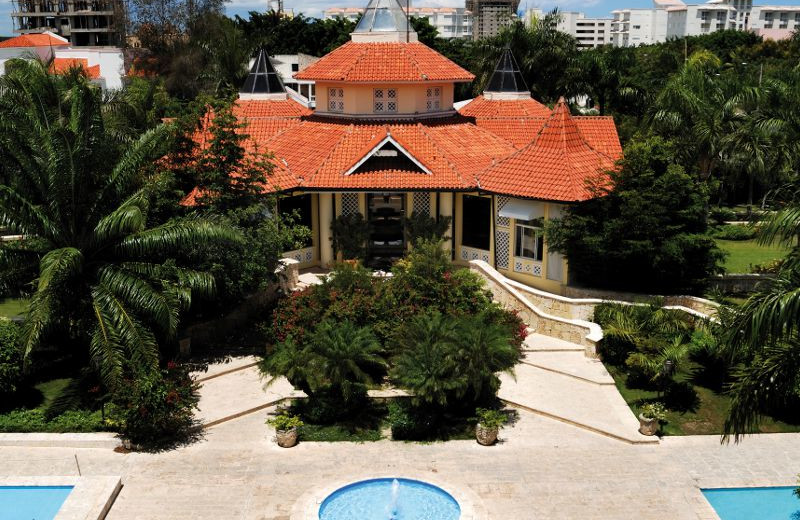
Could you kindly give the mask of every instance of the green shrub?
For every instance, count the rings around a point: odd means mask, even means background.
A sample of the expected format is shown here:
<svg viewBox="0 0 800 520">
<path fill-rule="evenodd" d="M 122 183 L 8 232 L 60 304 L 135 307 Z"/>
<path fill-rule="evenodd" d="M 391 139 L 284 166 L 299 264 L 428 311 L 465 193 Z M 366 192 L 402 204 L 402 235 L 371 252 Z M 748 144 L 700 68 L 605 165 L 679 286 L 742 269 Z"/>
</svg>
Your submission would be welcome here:
<svg viewBox="0 0 800 520">
<path fill-rule="evenodd" d="M 369 224 L 360 213 L 352 213 L 354 214 L 341 215 L 334 220 L 331 224 L 332 242 L 333 249 L 335 253 L 342 253 L 343 258 L 347 260 L 352 259 L 359 259 L 363 260 L 366 256 L 366 247 L 369 236 Z"/>
<path fill-rule="evenodd" d="M 776 259 L 767 261 L 757 264 L 750 264 L 750 272 L 758 274 L 777 274 L 785 263 L 785 259 Z"/>
<path fill-rule="evenodd" d="M 400 401 L 396 400 L 390 402 L 388 406 L 389 413 L 388 416 L 393 440 L 423 440 L 432 436 L 432 432 L 436 429 L 436 413 L 424 407 L 412 406 L 411 403 L 405 400 Z"/>
<path fill-rule="evenodd" d="M 170 362 L 165 369 L 151 374 L 131 373 L 124 384 L 115 390 L 113 397 L 122 434 L 133 442 L 145 446 L 157 446 L 183 440 L 193 432 L 195 424 L 193 413 L 199 402 L 198 386 L 190 376 L 187 367 Z"/>
<path fill-rule="evenodd" d="M 640 407 L 640 414 L 647 418 L 654 419 L 660 421 L 664 421 L 666 418 L 666 409 L 663 403 L 657 402 L 650 403 L 646 403 Z"/>
<path fill-rule="evenodd" d="M 492 409 L 478 408 L 476 411 L 476 419 L 479 424 L 487 428 L 500 428 L 508 421 L 508 417 L 501 411 Z"/>
<path fill-rule="evenodd" d="M 278 431 L 284 431 L 301 427 L 305 424 L 303 422 L 298 416 L 283 412 L 266 420 L 266 424 L 270 425 Z"/>
<path fill-rule="evenodd" d="M 18 409 L 0 415 L 0 432 L 18 432 L 22 433 L 33 432 L 62 433 L 73 432 L 78 432 L 82 433 L 108 430 L 113 428 L 113 421 L 104 421 L 100 411 L 73 410 L 65 412 L 49 420 L 45 416 L 44 409 Z"/>
<path fill-rule="evenodd" d="M 0 319 L 0 395 L 9 394 L 15 392 L 22 378 L 22 371 L 23 357 L 19 339 L 20 333 L 20 327 L 15 323 L 7 319 Z"/>
<path fill-rule="evenodd" d="M 724 207 L 712 207 L 709 212 L 709 218 L 715 225 L 720 226 L 726 222 L 736 220 L 736 212 L 732 209 Z"/>
<path fill-rule="evenodd" d="M 448 237 L 445 237 L 453 218 L 449 216 L 441 217 L 438 220 L 426 214 L 413 211 L 410 217 L 402 219 L 406 236 L 413 248 L 423 241 L 438 242 Z"/>
<path fill-rule="evenodd" d="M 725 240 L 740 241 L 749 240 L 755 238 L 757 230 L 751 226 L 730 224 L 731 225 L 724 225 L 716 229 L 712 234 L 714 238 Z"/>
</svg>

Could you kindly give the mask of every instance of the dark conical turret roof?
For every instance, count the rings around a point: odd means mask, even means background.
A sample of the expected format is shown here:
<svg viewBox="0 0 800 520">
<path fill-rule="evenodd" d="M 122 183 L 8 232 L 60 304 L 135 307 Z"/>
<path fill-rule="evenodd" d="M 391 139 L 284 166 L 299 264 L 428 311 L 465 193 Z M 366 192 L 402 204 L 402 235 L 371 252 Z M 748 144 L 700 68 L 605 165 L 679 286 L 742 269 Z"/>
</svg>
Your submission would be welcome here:
<svg viewBox="0 0 800 520">
<path fill-rule="evenodd" d="M 239 93 L 248 94 L 273 94 L 286 93 L 280 78 L 271 63 L 267 52 L 261 48 Z"/>
<path fill-rule="evenodd" d="M 509 48 L 505 48 L 485 89 L 486 92 L 501 92 L 510 93 L 514 92 L 523 93 L 528 93 L 529 91 L 521 72 L 513 55 Z"/>
</svg>

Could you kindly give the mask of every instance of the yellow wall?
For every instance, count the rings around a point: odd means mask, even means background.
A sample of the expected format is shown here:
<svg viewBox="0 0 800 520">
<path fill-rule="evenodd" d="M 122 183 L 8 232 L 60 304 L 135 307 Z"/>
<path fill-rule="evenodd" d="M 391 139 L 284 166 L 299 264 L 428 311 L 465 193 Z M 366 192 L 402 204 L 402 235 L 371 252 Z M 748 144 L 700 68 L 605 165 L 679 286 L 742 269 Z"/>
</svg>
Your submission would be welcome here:
<svg viewBox="0 0 800 520">
<path fill-rule="evenodd" d="M 328 88 L 342 88 L 344 92 L 344 114 L 359 115 L 373 115 L 374 88 L 395 88 L 398 92 L 397 98 L 398 110 L 394 113 L 384 113 L 384 115 L 408 115 L 430 113 L 427 109 L 426 102 L 426 88 L 437 86 L 442 87 L 441 104 L 440 111 L 453 110 L 454 83 L 408 84 L 375 84 L 329 83 L 317 82 L 317 112 L 323 113 L 328 112 Z"/>
</svg>

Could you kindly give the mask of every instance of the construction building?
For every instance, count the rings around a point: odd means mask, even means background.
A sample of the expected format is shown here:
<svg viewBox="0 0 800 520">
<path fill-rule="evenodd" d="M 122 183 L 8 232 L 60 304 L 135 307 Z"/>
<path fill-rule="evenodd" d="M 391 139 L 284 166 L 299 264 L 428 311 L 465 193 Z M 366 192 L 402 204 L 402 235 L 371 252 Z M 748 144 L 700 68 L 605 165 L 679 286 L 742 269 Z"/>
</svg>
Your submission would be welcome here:
<svg viewBox="0 0 800 520">
<path fill-rule="evenodd" d="M 516 18 L 519 5 L 519 0 L 465 0 L 465 8 L 472 13 L 473 24 L 472 31 L 472 38 L 475 40 L 494 36 L 499 33 L 502 28 L 508 25 Z"/>
<path fill-rule="evenodd" d="M 106 46 L 119 44 L 123 23 L 114 23 L 122 18 L 124 10 L 123 0 L 12 0 L 12 10 L 11 15 L 15 34 L 23 35 L 41 33 L 47 31 L 67 39 L 72 46 Z"/>
</svg>

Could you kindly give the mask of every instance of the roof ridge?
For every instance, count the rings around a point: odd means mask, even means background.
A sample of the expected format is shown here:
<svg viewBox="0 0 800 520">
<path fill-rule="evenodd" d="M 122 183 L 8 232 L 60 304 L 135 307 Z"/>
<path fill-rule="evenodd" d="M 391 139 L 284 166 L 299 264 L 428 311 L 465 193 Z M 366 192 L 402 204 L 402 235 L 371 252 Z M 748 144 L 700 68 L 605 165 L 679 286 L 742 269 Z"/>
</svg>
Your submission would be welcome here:
<svg viewBox="0 0 800 520">
<path fill-rule="evenodd" d="M 353 62 L 352 66 L 348 68 L 342 79 L 345 81 L 349 81 L 349 77 L 352 71 L 361 63 L 368 53 L 368 47 L 363 47 L 360 51 L 360 53 L 356 59 Z M 352 40 L 342 46 L 353 44 Z"/>
</svg>

